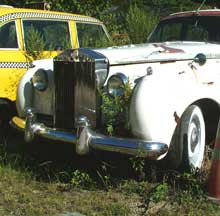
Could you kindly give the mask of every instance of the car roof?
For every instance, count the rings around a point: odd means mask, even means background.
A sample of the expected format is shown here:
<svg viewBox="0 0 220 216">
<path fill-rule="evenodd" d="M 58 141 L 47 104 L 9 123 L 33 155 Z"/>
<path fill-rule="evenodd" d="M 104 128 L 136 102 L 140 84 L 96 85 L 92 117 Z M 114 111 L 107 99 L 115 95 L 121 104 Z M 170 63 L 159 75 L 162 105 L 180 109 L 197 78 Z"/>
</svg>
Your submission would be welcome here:
<svg viewBox="0 0 220 216">
<path fill-rule="evenodd" d="M 163 20 L 174 19 L 180 17 L 184 17 L 199 16 L 220 16 L 220 9 L 211 9 L 207 10 L 200 10 L 192 11 L 180 12 L 171 14 L 168 16 L 162 19 Z"/>
<path fill-rule="evenodd" d="M 41 10 L 37 9 L 21 8 L 12 7 L 7 5 L 0 5 L 0 23 L 5 21 L 17 18 L 46 18 L 51 19 L 49 18 L 66 19 L 64 20 L 70 19 L 78 21 L 85 21 L 99 23 L 103 23 L 100 21 L 92 17 L 76 14 L 69 13 L 57 11 Z"/>
</svg>

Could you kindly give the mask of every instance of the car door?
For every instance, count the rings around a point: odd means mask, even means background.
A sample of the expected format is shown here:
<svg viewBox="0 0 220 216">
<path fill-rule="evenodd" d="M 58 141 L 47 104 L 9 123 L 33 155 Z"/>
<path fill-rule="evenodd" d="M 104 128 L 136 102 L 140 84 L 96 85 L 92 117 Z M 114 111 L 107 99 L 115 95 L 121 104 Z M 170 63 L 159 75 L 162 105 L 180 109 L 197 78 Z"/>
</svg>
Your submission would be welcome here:
<svg viewBox="0 0 220 216">
<path fill-rule="evenodd" d="M 1 82 L 0 89 L 0 98 L 5 98 L 11 100 L 15 100 L 16 94 L 16 89 L 18 82 L 20 78 L 30 65 L 25 55 L 21 41 L 20 26 L 18 20 L 11 20 L 0 25 L 0 78 Z"/>
</svg>

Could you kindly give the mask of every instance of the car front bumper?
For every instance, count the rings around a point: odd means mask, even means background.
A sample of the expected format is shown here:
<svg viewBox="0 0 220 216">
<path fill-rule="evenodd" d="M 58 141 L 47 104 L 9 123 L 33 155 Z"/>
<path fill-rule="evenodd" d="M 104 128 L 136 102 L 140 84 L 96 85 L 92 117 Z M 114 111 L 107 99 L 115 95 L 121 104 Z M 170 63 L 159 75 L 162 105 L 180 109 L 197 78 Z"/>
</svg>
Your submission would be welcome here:
<svg viewBox="0 0 220 216">
<path fill-rule="evenodd" d="M 76 152 L 81 155 L 88 153 L 90 148 L 93 149 L 97 149 L 105 151 L 117 152 L 130 155 L 137 155 L 148 159 L 157 160 L 161 155 L 165 154 L 168 150 L 168 145 L 164 143 L 147 141 L 139 139 L 133 139 L 114 137 L 108 136 L 98 133 L 90 128 L 86 117 L 81 117 L 77 122 L 77 133 L 72 133 L 48 127 L 43 124 L 36 121 L 36 116 L 32 109 L 28 109 L 26 113 L 26 120 L 18 117 L 13 117 L 10 123 L 16 129 L 24 131 L 24 135 L 25 141 L 29 142 L 33 140 L 35 135 L 41 136 L 41 137 L 54 140 L 67 142 L 72 143 L 76 145 Z"/>
</svg>

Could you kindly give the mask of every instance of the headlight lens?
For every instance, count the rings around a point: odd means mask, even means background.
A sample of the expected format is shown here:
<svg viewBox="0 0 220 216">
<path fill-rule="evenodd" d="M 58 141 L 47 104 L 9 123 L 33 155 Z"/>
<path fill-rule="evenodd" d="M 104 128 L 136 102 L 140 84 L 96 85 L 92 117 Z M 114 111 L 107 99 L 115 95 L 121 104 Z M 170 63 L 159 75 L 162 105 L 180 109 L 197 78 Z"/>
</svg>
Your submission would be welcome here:
<svg viewBox="0 0 220 216">
<path fill-rule="evenodd" d="M 117 96 L 122 96 L 124 93 L 124 89 L 125 85 L 128 81 L 128 79 L 125 75 L 121 73 L 118 73 L 114 75 L 109 78 L 107 85 L 107 90 L 110 95 Z"/>
<path fill-rule="evenodd" d="M 35 89 L 39 90 L 40 91 L 45 91 L 47 89 L 48 85 L 48 78 L 47 73 L 44 69 L 40 69 L 36 71 L 32 78 L 32 83 Z"/>
</svg>

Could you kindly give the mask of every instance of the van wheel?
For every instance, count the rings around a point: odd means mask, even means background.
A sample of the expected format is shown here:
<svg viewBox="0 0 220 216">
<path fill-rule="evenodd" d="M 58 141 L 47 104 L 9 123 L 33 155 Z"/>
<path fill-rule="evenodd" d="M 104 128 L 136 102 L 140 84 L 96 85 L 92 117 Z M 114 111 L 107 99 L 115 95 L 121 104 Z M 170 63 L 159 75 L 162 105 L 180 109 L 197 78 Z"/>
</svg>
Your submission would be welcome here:
<svg viewBox="0 0 220 216">
<path fill-rule="evenodd" d="M 203 115 L 201 110 L 198 106 L 194 105 L 190 105 L 183 114 L 182 118 L 181 119 L 179 135 L 179 142 L 180 146 L 183 146 L 182 161 L 180 165 L 180 168 L 186 169 L 195 168 L 201 168 L 203 163 L 205 148 L 205 125 Z"/>
<path fill-rule="evenodd" d="M 6 138 L 7 138 L 8 133 L 9 129 L 10 125 L 9 127 L 9 121 L 11 116 L 10 111 L 9 105 L 7 104 L 3 104 L 5 105 L 0 105 L 0 145 L 4 143 Z"/>
</svg>

